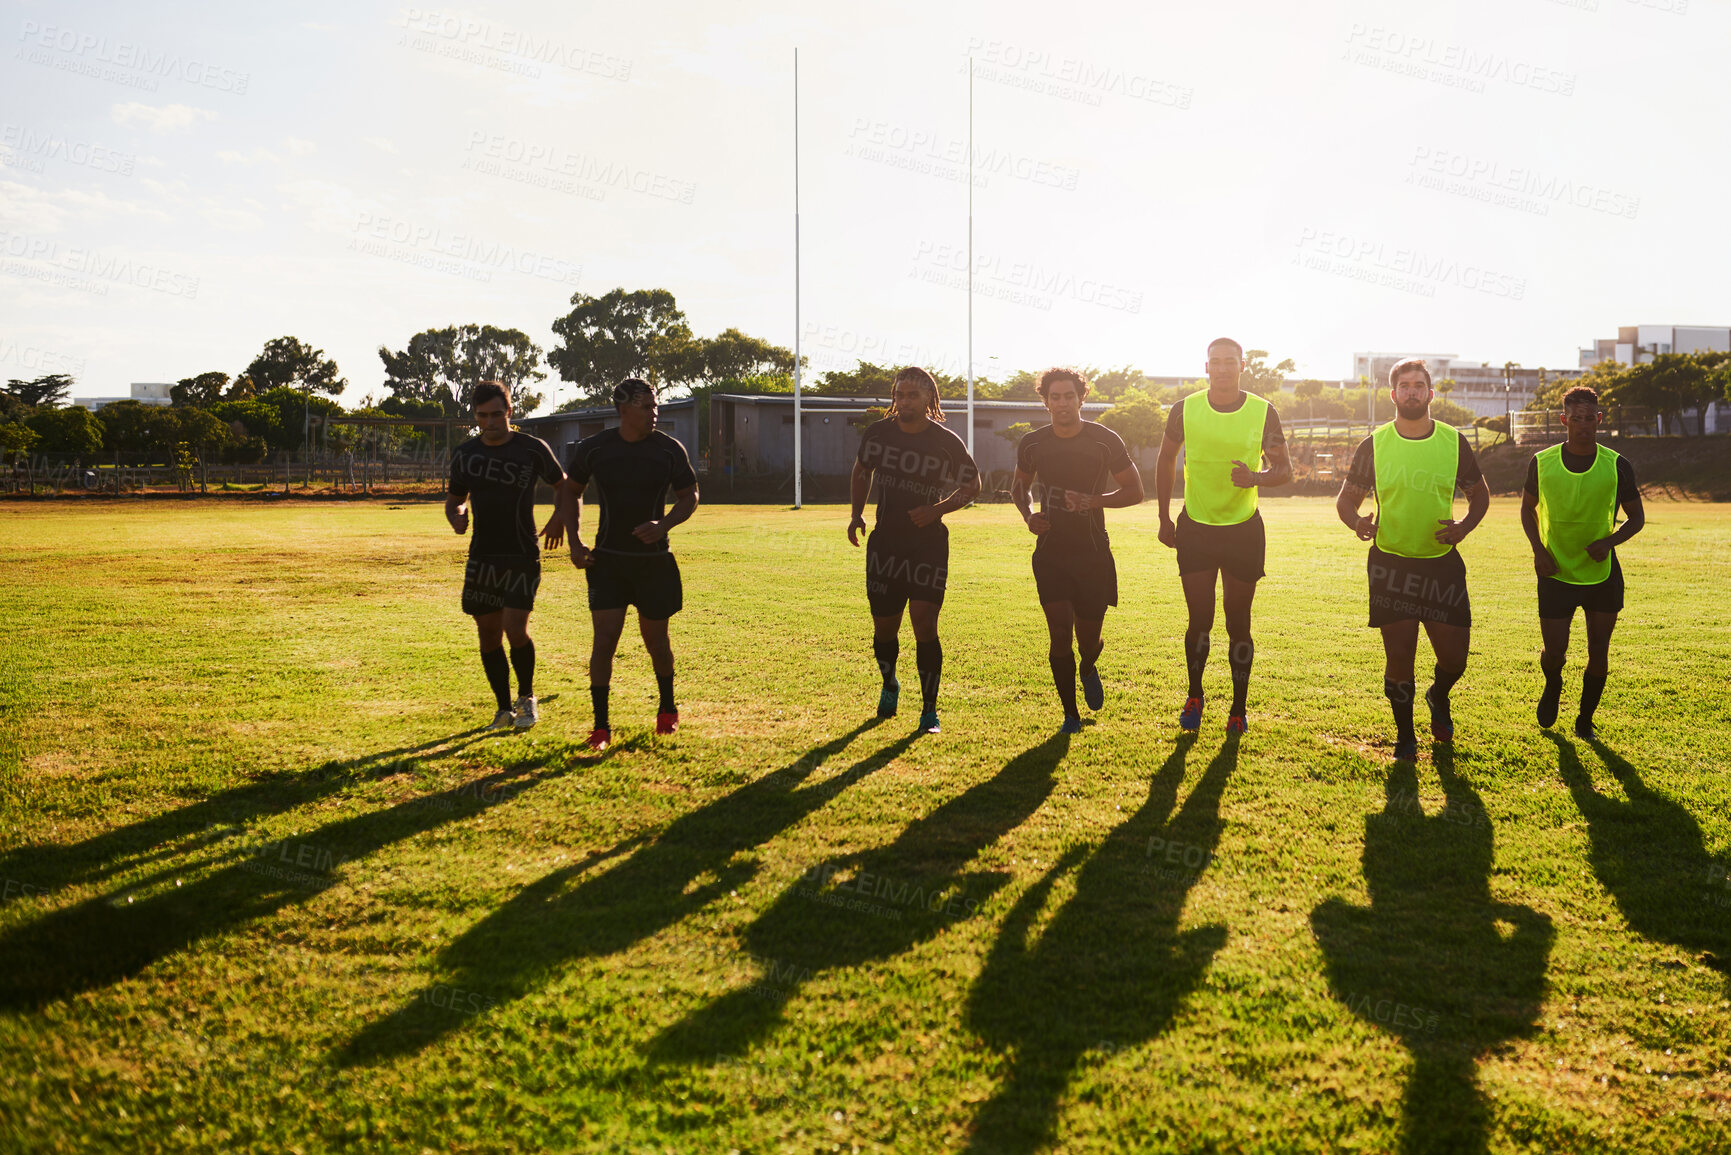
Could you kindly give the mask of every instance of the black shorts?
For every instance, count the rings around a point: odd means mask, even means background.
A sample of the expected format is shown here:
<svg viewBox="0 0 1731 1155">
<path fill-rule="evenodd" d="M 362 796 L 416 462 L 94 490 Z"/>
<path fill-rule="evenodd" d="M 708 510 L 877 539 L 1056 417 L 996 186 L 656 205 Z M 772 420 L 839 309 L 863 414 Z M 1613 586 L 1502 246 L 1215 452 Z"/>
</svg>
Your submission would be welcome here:
<svg viewBox="0 0 1731 1155">
<path fill-rule="evenodd" d="M 1545 619 L 1572 619 L 1576 608 L 1592 613 L 1620 613 L 1624 604 L 1625 584 L 1620 565 L 1613 552 L 1611 574 L 1604 580 L 1595 584 L 1572 584 L 1552 578 L 1538 578 L 1539 617 Z"/>
<path fill-rule="evenodd" d="M 465 614 L 483 616 L 508 608 L 529 611 L 533 609 L 541 575 L 540 558 L 517 555 L 471 555 L 467 560 L 462 596 L 462 609 Z"/>
<path fill-rule="evenodd" d="M 1367 574 L 1369 581 L 1369 626 L 1375 628 L 1410 620 L 1467 628 L 1471 627 L 1471 611 L 1464 560 L 1456 548 L 1437 558 L 1410 558 L 1384 552 L 1372 545 L 1367 560 Z"/>
<path fill-rule="evenodd" d="M 591 563 L 585 570 L 589 609 L 593 612 L 637 607 L 640 619 L 666 620 L 681 610 L 683 601 L 681 576 L 674 556 L 670 551 L 638 555 L 597 552 L 593 553 Z"/>
<path fill-rule="evenodd" d="M 909 600 L 929 602 L 941 606 L 945 597 L 949 551 L 947 527 L 938 522 L 937 532 L 918 536 L 890 535 L 876 528 L 869 534 L 866 544 L 866 589 L 871 615 L 878 617 L 900 615 Z"/>
<path fill-rule="evenodd" d="M 1091 549 L 1085 546 L 1072 548 L 1061 545 L 1055 548 L 1036 548 L 1031 561 L 1041 605 L 1057 602 L 1070 602 L 1077 618 L 1090 621 L 1103 620 L 1107 606 L 1117 604 L 1118 591 L 1114 557 L 1109 548 Z"/>
<path fill-rule="evenodd" d="M 1241 581 L 1255 583 L 1265 575 L 1266 538 L 1264 524 L 1258 510 L 1248 520 L 1234 525 L 1220 526 L 1197 522 L 1182 509 L 1176 521 L 1176 555 L 1180 575 L 1216 569 L 1225 571 Z"/>
</svg>

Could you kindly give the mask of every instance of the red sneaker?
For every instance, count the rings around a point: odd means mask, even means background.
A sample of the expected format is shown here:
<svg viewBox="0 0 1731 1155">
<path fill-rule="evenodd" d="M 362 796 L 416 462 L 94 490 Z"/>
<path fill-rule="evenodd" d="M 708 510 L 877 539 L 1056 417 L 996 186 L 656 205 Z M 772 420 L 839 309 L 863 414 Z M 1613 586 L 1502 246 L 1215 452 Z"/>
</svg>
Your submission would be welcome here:
<svg viewBox="0 0 1731 1155">
<path fill-rule="evenodd" d="M 1234 733 L 1243 734 L 1247 732 L 1246 715 L 1239 714 L 1229 715 L 1226 726 L 1226 732 L 1230 734 Z"/>
<path fill-rule="evenodd" d="M 676 732 L 679 722 L 679 717 L 677 711 L 658 713 L 656 720 L 656 734 L 661 735 L 668 735 Z"/>
<path fill-rule="evenodd" d="M 606 749 L 610 743 L 611 738 L 610 729 L 606 728 L 597 728 L 591 731 L 586 741 L 586 745 L 591 749 L 598 752 Z"/>
</svg>

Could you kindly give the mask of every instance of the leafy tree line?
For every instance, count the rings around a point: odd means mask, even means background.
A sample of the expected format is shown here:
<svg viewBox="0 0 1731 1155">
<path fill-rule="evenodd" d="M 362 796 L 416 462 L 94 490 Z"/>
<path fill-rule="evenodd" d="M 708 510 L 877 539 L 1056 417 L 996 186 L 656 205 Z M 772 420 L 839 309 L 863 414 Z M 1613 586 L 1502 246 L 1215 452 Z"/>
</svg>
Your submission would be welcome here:
<svg viewBox="0 0 1731 1155">
<path fill-rule="evenodd" d="M 1723 352 L 1657 354 L 1651 361 L 1626 366 L 1614 361 L 1602 361 L 1580 378 L 1550 382 L 1535 394 L 1530 410 L 1558 409 L 1567 390 L 1581 383 L 1597 389 L 1602 405 L 1623 405 L 1645 407 L 1668 417 L 1668 424 L 1686 434 L 1705 432 L 1706 407 L 1717 399 L 1731 400 L 1731 353 Z M 1693 432 L 1683 415 L 1693 410 L 1697 417 Z"/>
</svg>

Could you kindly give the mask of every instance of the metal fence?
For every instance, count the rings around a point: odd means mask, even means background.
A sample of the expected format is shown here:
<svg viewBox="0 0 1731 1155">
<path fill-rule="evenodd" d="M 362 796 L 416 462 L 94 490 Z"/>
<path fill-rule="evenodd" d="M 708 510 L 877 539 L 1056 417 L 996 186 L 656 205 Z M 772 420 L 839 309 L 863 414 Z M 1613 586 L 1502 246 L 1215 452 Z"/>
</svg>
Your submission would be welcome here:
<svg viewBox="0 0 1731 1155">
<path fill-rule="evenodd" d="M 101 457 L 48 454 L 23 455 L 0 471 L 0 492 L 33 494 L 174 492 L 203 493 L 239 490 L 302 493 L 321 491 L 365 493 L 433 488 L 442 489 L 449 476 L 449 451 L 443 450 L 414 459 L 372 458 L 364 454 L 332 453 L 309 455 L 280 453 L 258 463 L 211 463 L 195 452 L 177 460 L 163 452 L 138 454 L 112 453 Z"/>
<path fill-rule="evenodd" d="M 1521 445 L 1543 445 L 1556 443 L 1567 439 L 1562 410 L 1524 410 L 1513 414 L 1514 443 Z M 1612 405 L 1605 409 L 1605 420 L 1597 432 L 1602 437 L 1660 436 L 1661 424 L 1655 411 L 1647 407 Z"/>
</svg>

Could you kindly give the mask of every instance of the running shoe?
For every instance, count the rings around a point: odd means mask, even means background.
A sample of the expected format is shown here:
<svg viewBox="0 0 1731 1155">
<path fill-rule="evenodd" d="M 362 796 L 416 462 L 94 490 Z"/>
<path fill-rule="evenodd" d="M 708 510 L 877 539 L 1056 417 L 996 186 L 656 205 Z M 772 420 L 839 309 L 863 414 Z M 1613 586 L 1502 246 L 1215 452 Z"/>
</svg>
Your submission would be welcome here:
<svg viewBox="0 0 1731 1155">
<path fill-rule="evenodd" d="M 1573 726 L 1575 737 L 1585 740 L 1596 740 L 1598 736 L 1592 720 L 1577 716 Z"/>
<path fill-rule="evenodd" d="M 1064 718 L 1058 733 L 1065 735 L 1079 734 L 1082 730 L 1082 722 L 1079 716 L 1071 715 Z"/>
<path fill-rule="evenodd" d="M 1103 686 L 1096 666 L 1092 663 L 1079 667 L 1079 677 L 1085 702 L 1089 709 L 1097 711 L 1103 707 Z"/>
<path fill-rule="evenodd" d="M 659 735 L 669 735 L 676 732 L 679 722 L 679 717 L 677 711 L 658 713 L 656 720 L 656 728 L 655 732 Z"/>
<path fill-rule="evenodd" d="M 599 752 L 604 750 L 610 745 L 611 737 L 610 728 L 597 728 L 592 730 L 586 740 L 586 744 L 591 750 Z"/>
<path fill-rule="evenodd" d="M 1229 715 L 1226 725 L 1226 733 L 1231 734 L 1243 734 L 1247 732 L 1246 716 L 1242 714 Z"/>
<path fill-rule="evenodd" d="M 1426 691 L 1425 701 L 1431 715 L 1431 732 L 1434 741 L 1441 743 L 1452 743 L 1454 732 L 1451 711 L 1448 701 L 1445 697 L 1439 710 L 1433 698 L 1433 688 Z"/>
<path fill-rule="evenodd" d="M 899 696 L 899 683 L 884 684 L 880 693 L 880 697 L 877 709 L 877 718 L 891 718 L 897 715 Z"/>
<path fill-rule="evenodd" d="M 1556 723 L 1563 684 L 1560 676 L 1547 676 L 1545 686 L 1536 708 L 1536 720 L 1541 727 L 1548 728 Z"/>
<path fill-rule="evenodd" d="M 936 710 L 927 710 L 922 712 L 917 729 L 922 732 L 935 734 L 941 732 L 939 718 Z"/>
<path fill-rule="evenodd" d="M 526 730 L 534 726 L 539 720 L 537 700 L 534 696 L 520 696 L 516 701 L 514 708 L 515 717 L 514 724 L 517 730 Z"/>
<path fill-rule="evenodd" d="M 1394 759 L 1398 761 L 1416 761 L 1418 752 L 1416 738 L 1411 737 L 1397 739 L 1394 745 L 1393 754 Z"/>
<path fill-rule="evenodd" d="M 1188 731 L 1199 731 L 1204 699 L 1201 697 L 1190 697 L 1186 701 L 1180 716 L 1179 723 L 1181 729 Z"/>
<path fill-rule="evenodd" d="M 511 709 L 500 709 L 496 713 L 492 722 L 486 729 L 490 731 L 511 730 L 514 725 L 514 716 Z"/>
</svg>

